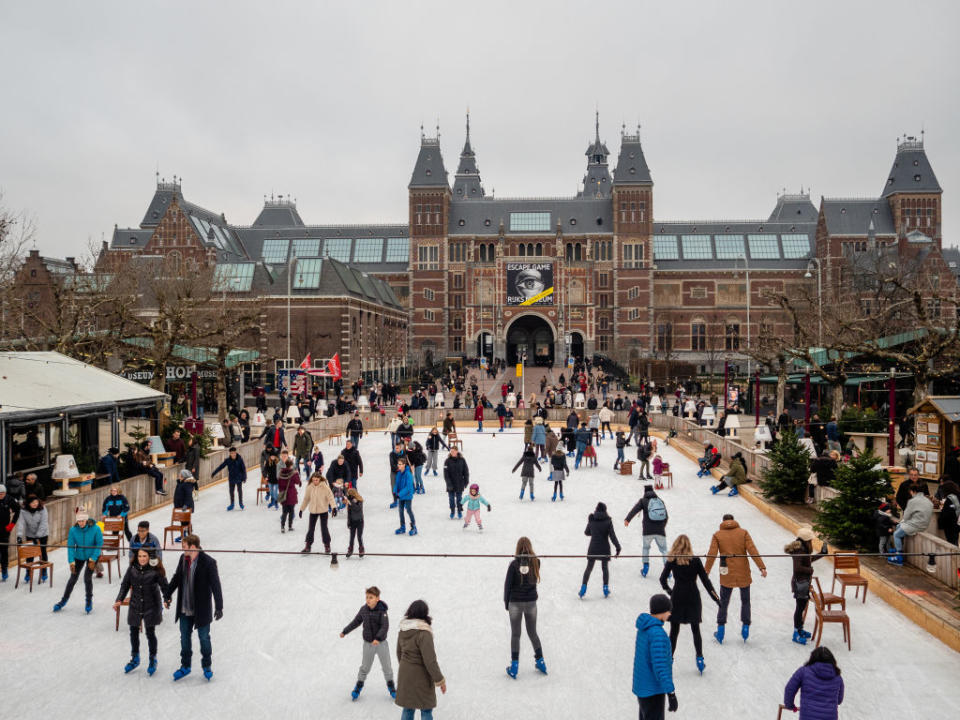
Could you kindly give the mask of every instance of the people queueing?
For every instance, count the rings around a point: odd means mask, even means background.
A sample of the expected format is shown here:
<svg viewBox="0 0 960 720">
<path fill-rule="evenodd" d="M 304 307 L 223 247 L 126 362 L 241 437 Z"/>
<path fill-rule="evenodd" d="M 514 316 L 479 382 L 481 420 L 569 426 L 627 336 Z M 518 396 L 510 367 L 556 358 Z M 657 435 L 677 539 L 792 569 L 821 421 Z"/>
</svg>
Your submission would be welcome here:
<svg viewBox="0 0 960 720">
<path fill-rule="evenodd" d="M 642 513 L 642 563 L 641 576 L 646 577 L 649 570 L 649 554 L 651 543 L 656 542 L 662 556 L 666 556 L 667 548 L 665 530 L 669 517 L 664 501 L 657 495 L 652 485 L 647 484 L 642 498 L 635 504 L 624 520 L 624 526 L 628 527 L 630 522 L 637 514 Z"/>
<path fill-rule="evenodd" d="M 750 590 L 752 579 L 749 562 L 747 556 L 752 557 L 760 571 L 762 577 L 766 578 L 767 572 L 763 559 L 759 555 L 750 534 L 738 525 L 732 514 L 725 514 L 719 529 L 712 537 L 705 566 L 706 572 L 710 572 L 714 562 L 720 557 L 720 604 L 717 615 L 717 629 L 714 636 L 721 645 L 724 639 L 728 605 L 734 589 L 740 589 L 742 637 L 745 643 L 748 639 L 751 620 L 751 609 Z"/>
<path fill-rule="evenodd" d="M 103 543 L 102 532 L 85 507 L 81 506 L 76 509 L 75 523 L 69 531 L 67 543 L 69 564 L 71 572 L 61 600 L 54 605 L 53 612 L 60 612 L 66 605 L 79 578 L 83 569 L 85 596 L 85 610 L 87 614 L 92 613 L 93 589 L 93 576 L 97 562 L 100 556 Z"/>
<path fill-rule="evenodd" d="M 113 606 L 114 610 L 118 612 L 128 593 L 130 594 L 127 618 L 129 630 L 131 650 L 131 658 L 123 670 L 128 674 L 140 665 L 140 629 L 141 623 L 148 642 L 148 663 L 147 672 L 151 677 L 157 669 L 157 643 L 156 628 L 162 621 L 162 596 L 167 592 L 168 586 L 163 566 L 159 558 L 151 556 L 150 551 L 142 547 L 137 551 L 135 560 L 128 567 L 123 577 L 119 591 Z"/>
<path fill-rule="evenodd" d="M 525 535 L 517 540 L 514 558 L 509 565 L 506 576 L 504 590 L 504 605 L 509 614 L 511 630 L 511 662 L 505 672 L 515 680 L 518 674 L 521 624 L 525 626 L 527 634 L 533 647 L 536 669 L 542 673 L 547 674 L 541 642 L 536 630 L 538 593 L 537 586 L 540 581 L 540 561 L 533 550 L 531 541 Z"/>
<path fill-rule="evenodd" d="M 588 558 L 581 585 L 578 595 L 582 599 L 587 591 L 588 582 L 596 561 L 600 560 L 601 566 L 604 598 L 609 597 L 609 562 L 611 558 L 610 542 L 616 547 L 616 556 L 621 554 L 621 545 L 615 533 L 612 520 L 607 511 L 605 503 L 599 501 L 594 512 L 588 516 L 588 522 L 584 535 L 591 537 L 588 549 Z"/>
<path fill-rule="evenodd" d="M 381 598 L 381 593 L 378 587 L 372 586 L 365 590 L 365 602 L 351 622 L 344 627 L 339 636 L 343 638 L 358 627 L 362 627 L 362 659 L 355 686 L 350 695 L 354 701 L 358 699 L 375 658 L 379 660 L 391 699 L 397 696 L 389 650 L 388 633 L 389 627 L 388 606 Z"/>
</svg>

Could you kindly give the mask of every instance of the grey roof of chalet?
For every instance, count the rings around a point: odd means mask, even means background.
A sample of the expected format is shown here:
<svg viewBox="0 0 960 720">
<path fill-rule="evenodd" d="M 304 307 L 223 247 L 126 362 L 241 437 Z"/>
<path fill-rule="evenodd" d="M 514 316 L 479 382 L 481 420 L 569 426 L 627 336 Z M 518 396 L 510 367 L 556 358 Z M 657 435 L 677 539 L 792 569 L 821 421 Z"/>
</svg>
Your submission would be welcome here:
<svg viewBox="0 0 960 720">
<path fill-rule="evenodd" d="M 421 145 L 408 188 L 445 188 L 449 186 L 438 139 L 422 137 Z"/>
<path fill-rule="evenodd" d="M 883 198 L 872 199 L 868 198 L 821 198 L 821 207 L 829 235 L 866 236 L 871 232 L 871 221 L 873 225 L 872 232 L 879 236 L 895 235 L 896 231 L 889 203 Z"/>
<path fill-rule="evenodd" d="M 810 200 L 809 194 L 799 193 L 801 194 L 787 194 L 779 195 L 774 209 L 768 219 L 771 222 L 817 222 L 819 213 L 817 209 Z"/>
<path fill-rule="evenodd" d="M 895 159 L 886 183 L 882 191 L 882 197 L 887 197 L 892 194 L 901 192 L 912 193 L 938 193 L 942 191 L 924 150 L 923 141 L 910 137 L 899 143 Z"/>
<path fill-rule="evenodd" d="M 266 201 L 263 208 L 253 224 L 254 227 L 280 227 L 303 226 L 304 224 L 296 208 L 295 204 L 283 200 L 279 201 Z"/>
<path fill-rule="evenodd" d="M 613 234 L 613 211 L 610 199 L 572 197 L 568 198 L 486 198 L 468 201 L 459 201 L 455 198 L 451 203 L 448 232 L 449 236 L 474 235 L 499 235 L 499 223 L 503 222 L 505 235 L 532 234 L 555 235 L 559 221 L 562 232 L 569 234 Z M 510 213 L 550 212 L 549 229 L 534 231 L 510 231 Z"/>
<path fill-rule="evenodd" d="M 616 185 L 642 184 L 652 184 L 652 177 L 642 149 L 639 133 L 635 135 L 622 134 L 621 145 L 616 167 L 613 176 Z"/>
<path fill-rule="evenodd" d="M 317 287 L 299 289 L 291 287 L 291 296 L 296 297 L 353 297 L 400 309 L 405 308 L 386 282 L 353 266 L 348 265 L 329 258 L 322 258 L 319 282 Z M 243 264 L 254 264 L 253 280 L 249 293 L 257 297 L 287 296 L 287 265 L 275 265 L 268 268 L 259 263 L 240 263 Z M 303 260 L 321 260 L 318 258 L 303 258 Z"/>
</svg>

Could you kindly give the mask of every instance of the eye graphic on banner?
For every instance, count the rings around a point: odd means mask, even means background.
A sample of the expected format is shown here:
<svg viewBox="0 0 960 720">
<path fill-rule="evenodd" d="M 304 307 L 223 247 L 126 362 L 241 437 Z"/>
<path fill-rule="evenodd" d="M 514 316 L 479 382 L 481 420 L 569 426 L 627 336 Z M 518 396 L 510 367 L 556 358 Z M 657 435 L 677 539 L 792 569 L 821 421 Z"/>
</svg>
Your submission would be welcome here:
<svg viewBox="0 0 960 720">
<path fill-rule="evenodd" d="M 513 306 L 553 305 L 554 287 L 553 263 L 506 263 L 507 294 L 506 305 Z"/>
</svg>

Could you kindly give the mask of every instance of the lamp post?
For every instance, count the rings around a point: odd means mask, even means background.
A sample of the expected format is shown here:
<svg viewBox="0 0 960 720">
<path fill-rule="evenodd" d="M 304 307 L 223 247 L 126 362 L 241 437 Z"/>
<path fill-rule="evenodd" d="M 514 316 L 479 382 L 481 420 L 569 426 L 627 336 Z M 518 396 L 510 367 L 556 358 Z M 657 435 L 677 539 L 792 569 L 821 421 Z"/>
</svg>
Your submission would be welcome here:
<svg viewBox="0 0 960 720">
<path fill-rule="evenodd" d="M 724 382 L 723 397 L 721 401 L 721 406 L 725 414 L 728 408 L 727 402 L 728 386 L 728 362 L 725 358 L 724 363 Z"/>
<path fill-rule="evenodd" d="M 807 270 L 804 277 L 808 279 L 813 278 L 810 269 L 811 265 L 815 265 L 817 272 L 817 286 L 818 308 L 818 347 L 823 348 L 822 331 L 823 306 L 822 289 L 822 267 L 819 258 L 810 258 L 807 265 Z"/>
<path fill-rule="evenodd" d="M 291 367 L 292 369 L 291 346 L 291 307 L 292 285 L 292 269 L 296 258 L 295 245 L 291 242 L 288 257 L 287 290 L 287 303 L 286 332 L 287 336 L 286 359 L 286 365 L 288 384 L 288 390 L 292 382 Z"/>
<path fill-rule="evenodd" d="M 748 350 L 751 344 L 751 326 L 750 321 L 751 299 L 750 273 L 749 268 L 749 261 L 745 254 L 741 254 L 738 259 L 744 260 L 745 269 L 746 291 L 746 346 Z M 751 357 L 747 354 L 747 373 L 748 383 L 751 373 Z"/>
<path fill-rule="evenodd" d="M 760 422 L 760 371 L 759 368 L 756 372 L 755 389 L 755 426 L 759 426 Z"/>
<path fill-rule="evenodd" d="M 889 372 L 888 389 L 888 403 L 889 407 L 888 414 L 888 463 L 891 467 L 894 463 L 895 422 L 896 385 L 895 368 L 892 366 Z"/>
<path fill-rule="evenodd" d="M 809 436 L 810 430 L 810 378 L 810 369 L 808 365 L 806 369 L 804 383 L 804 424 L 805 434 Z"/>
</svg>

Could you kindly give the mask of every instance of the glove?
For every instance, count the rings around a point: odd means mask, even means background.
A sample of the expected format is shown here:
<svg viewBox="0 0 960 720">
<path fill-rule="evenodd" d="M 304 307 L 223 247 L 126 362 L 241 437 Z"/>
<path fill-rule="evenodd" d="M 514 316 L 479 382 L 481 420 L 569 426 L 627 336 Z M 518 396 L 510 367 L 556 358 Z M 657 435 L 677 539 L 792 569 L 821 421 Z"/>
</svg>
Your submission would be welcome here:
<svg viewBox="0 0 960 720">
<path fill-rule="evenodd" d="M 20 545 L 24 542 L 23 541 L 22 537 L 17 537 L 16 540 L 17 544 Z"/>
<path fill-rule="evenodd" d="M 301 520 L 303 514 L 301 509 L 298 513 L 298 516 Z"/>
<path fill-rule="evenodd" d="M 492 506 L 488 503 L 487 507 L 487 511 L 490 512 L 492 510 Z"/>
<path fill-rule="evenodd" d="M 8 533 L 12 531 L 16 526 L 15 523 L 11 522 L 5 526 L 5 531 Z"/>
<path fill-rule="evenodd" d="M 221 608 L 220 610 L 216 610 L 214 614 L 214 619 L 218 621 L 223 618 L 223 612 Z"/>
<path fill-rule="evenodd" d="M 678 701 L 675 693 L 668 693 L 668 712 L 676 712 L 678 708 Z"/>
<path fill-rule="evenodd" d="M 87 561 L 87 566 L 91 571 L 95 569 L 96 565 L 96 562 L 91 559 Z"/>
</svg>

